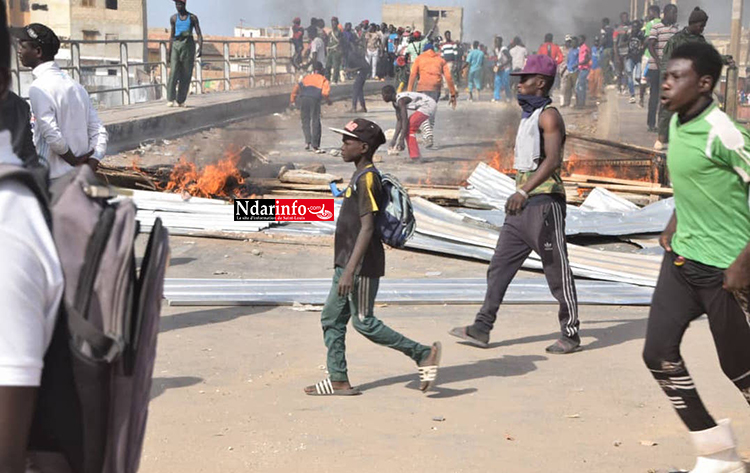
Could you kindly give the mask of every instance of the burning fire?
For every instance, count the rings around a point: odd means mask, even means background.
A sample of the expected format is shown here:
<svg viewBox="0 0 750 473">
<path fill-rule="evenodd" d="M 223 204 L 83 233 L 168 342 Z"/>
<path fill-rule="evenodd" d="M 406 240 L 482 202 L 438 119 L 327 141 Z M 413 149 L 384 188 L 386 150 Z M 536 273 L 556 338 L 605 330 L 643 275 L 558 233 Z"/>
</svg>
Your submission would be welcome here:
<svg viewBox="0 0 750 473">
<path fill-rule="evenodd" d="M 497 141 L 495 144 L 495 149 L 486 153 L 484 161 L 486 161 L 489 166 L 505 174 L 514 174 L 513 165 L 514 155 L 512 151 L 507 148 L 505 141 Z"/>
<path fill-rule="evenodd" d="M 621 165 L 605 164 L 599 159 L 582 157 L 577 154 L 573 153 L 563 162 L 563 175 L 567 176 L 578 175 L 596 176 L 601 177 L 622 179 L 632 181 L 639 181 L 651 184 L 652 181 L 650 177 L 627 162 Z"/>
<path fill-rule="evenodd" d="M 245 181 L 237 166 L 240 156 L 235 154 L 227 157 L 214 164 L 210 164 L 200 169 L 193 163 L 182 157 L 174 167 L 164 190 L 172 192 L 178 192 L 187 193 L 193 196 L 210 198 L 215 197 L 222 197 L 226 198 L 235 197 L 237 192 L 246 193 L 243 187 Z"/>
</svg>

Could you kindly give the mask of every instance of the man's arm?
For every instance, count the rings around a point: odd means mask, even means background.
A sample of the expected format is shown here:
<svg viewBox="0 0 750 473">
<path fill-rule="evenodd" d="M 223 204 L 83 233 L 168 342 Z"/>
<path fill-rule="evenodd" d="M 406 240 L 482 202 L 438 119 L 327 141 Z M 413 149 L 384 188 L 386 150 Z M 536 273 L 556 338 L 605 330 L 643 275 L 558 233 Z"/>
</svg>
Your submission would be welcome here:
<svg viewBox="0 0 750 473">
<path fill-rule="evenodd" d="M 452 75 L 451 67 L 449 66 L 447 62 L 443 62 L 443 74 L 446 80 L 450 94 L 450 104 L 455 110 L 457 99 L 457 91 Z"/>
<path fill-rule="evenodd" d="M 750 289 L 750 241 L 743 251 L 728 269 L 725 271 L 724 276 L 723 288 L 728 291 L 738 291 Z"/>
<path fill-rule="evenodd" d="M 198 49 L 196 54 L 198 58 L 202 56 L 203 44 L 204 41 L 198 18 L 196 15 L 191 14 L 194 21 L 195 30 L 198 37 Z"/>
<path fill-rule="evenodd" d="M 654 34 L 654 30 L 652 27 L 652 33 L 647 40 L 647 44 L 648 50 L 651 56 L 655 61 L 657 70 L 661 69 L 660 68 L 660 59 L 657 53 L 657 38 Z"/>
<path fill-rule="evenodd" d="M 400 118 L 399 122 L 400 126 L 400 137 L 398 141 L 398 148 L 402 151 L 405 147 L 405 140 L 409 133 L 409 122 L 408 109 L 407 105 L 412 101 L 409 97 L 405 97 L 398 101 L 398 111 Z"/>
<path fill-rule="evenodd" d="M 29 434 L 33 418 L 37 392 L 37 387 L 14 387 L 2 386 L 0 390 L 0 437 L 0 473 L 24 473 L 26 469 L 26 454 Z"/>
<path fill-rule="evenodd" d="M 299 83 L 296 83 L 294 87 L 290 97 L 290 105 L 294 105 L 296 102 L 297 95 L 299 91 Z"/>
<path fill-rule="evenodd" d="M 374 213 L 368 213 L 360 217 L 361 221 L 361 228 L 356 240 L 352 254 L 340 278 L 338 286 L 338 293 L 340 297 L 345 297 L 353 291 L 353 281 L 356 270 L 361 264 L 375 232 L 375 220 Z"/>
<path fill-rule="evenodd" d="M 99 118 L 95 109 L 89 102 L 88 132 L 89 138 L 89 149 L 93 150 L 92 158 L 88 159 L 88 163 L 95 171 L 98 166 L 98 163 L 105 157 L 106 153 L 109 135 L 105 127 Z"/>
<path fill-rule="evenodd" d="M 553 109 L 548 109 L 541 114 L 539 124 L 544 140 L 545 159 L 540 164 L 537 170 L 531 176 L 521 189 L 527 195 L 517 192 L 510 197 L 506 204 L 506 213 L 513 215 L 520 213 L 528 198 L 528 194 L 550 178 L 553 174 L 560 166 L 562 162 L 562 145 L 565 134 L 564 124 L 562 118 L 557 110 Z"/>
<path fill-rule="evenodd" d="M 395 111 L 397 122 L 395 129 L 394 134 L 389 145 L 389 149 L 395 148 L 398 142 L 398 140 L 402 132 L 402 124 L 401 109 L 396 104 Z"/>
<path fill-rule="evenodd" d="M 659 244 L 665 251 L 670 252 L 672 251 L 671 242 L 677 228 L 677 223 L 676 212 L 673 213 L 665 229 L 662 233 L 659 238 Z"/>
<path fill-rule="evenodd" d="M 170 18 L 170 35 L 168 44 L 167 55 L 167 63 L 170 63 L 171 59 L 171 55 L 173 44 L 175 33 L 176 14 Z"/>
<path fill-rule="evenodd" d="M 333 103 L 330 98 L 330 82 L 326 79 L 324 79 L 322 86 L 322 97 L 325 102 L 329 105 Z"/>
</svg>

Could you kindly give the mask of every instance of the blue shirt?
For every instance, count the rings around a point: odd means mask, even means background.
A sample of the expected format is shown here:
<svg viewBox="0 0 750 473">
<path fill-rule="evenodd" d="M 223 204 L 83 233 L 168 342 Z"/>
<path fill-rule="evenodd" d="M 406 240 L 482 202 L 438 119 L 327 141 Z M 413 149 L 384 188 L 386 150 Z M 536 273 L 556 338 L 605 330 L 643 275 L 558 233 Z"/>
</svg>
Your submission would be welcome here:
<svg viewBox="0 0 750 473">
<path fill-rule="evenodd" d="M 567 61 L 567 68 L 569 72 L 574 72 L 578 71 L 579 59 L 579 48 L 574 48 L 569 51 Z"/>
<path fill-rule="evenodd" d="M 470 72 L 475 72 L 481 69 L 484 63 L 484 54 L 481 50 L 477 49 L 472 49 L 467 57 L 467 62 L 470 66 Z"/>
<path fill-rule="evenodd" d="M 399 35 L 396 33 L 394 33 L 389 35 L 388 45 L 387 43 L 388 51 L 390 53 L 395 53 L 396 51 L 396 45 L 398 41 Z"/>
<path fill-rule="evenodd" d="M 595 46 L 591 48 L 592 53 L 592 70 L 600 69 L 599 68 L 599 61 L 602 49 L 601 47 L 597 47 Z"/>
<path fill-rule="evenodd" d="M 188 36 L 192 34 L 192 24 L 191 20 L 192 16 L 189 12 L 185 20 L 181 19 L 178 13 L 175 24 L 175 38 L 179 38 L 184 35 Z"/>
</svg>

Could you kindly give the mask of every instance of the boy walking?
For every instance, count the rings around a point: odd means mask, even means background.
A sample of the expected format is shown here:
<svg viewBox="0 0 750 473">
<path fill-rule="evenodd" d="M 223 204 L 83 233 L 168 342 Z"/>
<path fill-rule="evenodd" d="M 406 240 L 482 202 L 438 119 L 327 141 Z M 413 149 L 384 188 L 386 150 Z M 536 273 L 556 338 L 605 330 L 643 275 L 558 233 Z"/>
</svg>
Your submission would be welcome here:
<svg viewBox="0 0 750 473">
<path fill-rule="evenodd" d="M 341 151 L 344 162 L 355 164 L 356 170 L 344 194 L 344 201 L 337 221 L 335 239 L 335 271 L 331 290 L 321 315 L 324 339 L 328 351 L 327 366 L 330 377 L 305 389 L 305 394 L 317 396 L 348 396 L 362 394 L 349 383 L 345 350 L 346 327 L 351 317 L 356 331 L 375 343 L 395 349 L 410 357 L 418 366 L 422 391 L 426 391 L 435 384 L 442 351 L 440 342 L 433 343 L 432 347 L 422 345 L 405 337 L 388 327 L 374 316 L 373 311 L 380 278 L 384 275 L 385 263 L 384 249 L 375 227 L 376 215 L 381 209 L 383 191 L 378 173 L 372 162 L 372 158 L 377 149 L 387 141 L 379 125 L 364 119 L 357 119 L 350 122 L 342 129 L 331 130 L 344 136 Z"/>
<path fill-rule="evenodd" d="M 291 104 L 296 104 L 300 109 L 302 127 L 305 138 L 306 144 L 305 150 L 312 151 L 322 155 L 325 151 L 319 149 L 321 140 L 321 103 L 324 99 L 329 105 L 332 103 L 329 97 L 330 93 L 330 82 L 323 76 L 324 68 L 323 64 L 319 62 L 315 62 L 313 66 L 313 73 L 307 75 L 293 89 L 290 100 Z"/>
<path fill-rule="evenodd" d="M 690 42 L 675 49 L 667 65 L 662 88 L 661 105 L 674 114 L 671 120 L 667 163 L 674 190 L 675 212 L 659 241 L 666 251 L 651 306 L 643 357 L 647 366 L 688 428 L 698 457 L 693 473 L 744 473 L 746 469 L 736 452 L 735 440 L 728 419 L 715 421 L 702 402 L 680 352 L 681 341 L 689 324 L 703 314 L 707 315 L 722 370 L 750 403 L 750 314 L 748 303 L 750 292 L 750 210 L 748 206 L 748 185 L 750 181 L 750 133 L 727 116 L 712 99 L 712 93 L 720 78 L 723 66 L 721 56 L 710 44 Z"/>
<path fill-rule="evenodd" d="M 525 260 L 533 251 L 541 257 L 544 272 L 551 292 L 559 303 L 559 320 L 562 337 L 546 349 L 548 353 L 567 354 L 578 350 L 580 345 L 577 296 L 573 276 L 570 268 L 565 240 L 565 224 L 566 204 L 564 187 L 560 174 L 566 133 L 563 118 L 557 109 L 549 107 L 553 100 L 549 97 L 558 66 L 549 56 L 535 55 L 529 57 L 523 71 L 513 74 L 521 77 L 518 99 L 523 111 L 516 141 L 514 167 L 517 171 L 516 182 L 517 193 L 510 196 L 506 204 L 506 218 L 487 275 L 487 290 L 484 303 L 471 326 L 454 328 L 450 334 L 481 348 L 489 347 L 489 335 L 496 320 L 498 311 L 508 287 Z"/>
</svg>

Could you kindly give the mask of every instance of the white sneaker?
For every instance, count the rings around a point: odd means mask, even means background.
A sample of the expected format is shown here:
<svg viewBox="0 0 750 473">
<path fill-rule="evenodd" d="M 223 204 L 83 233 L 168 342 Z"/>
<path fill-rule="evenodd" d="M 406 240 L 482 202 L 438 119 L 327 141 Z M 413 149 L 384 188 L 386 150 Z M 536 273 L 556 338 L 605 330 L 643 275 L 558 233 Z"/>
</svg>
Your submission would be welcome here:
<svg viewBox="0 0 750 473">
<path fill-rule="evenodd" d="M 167 104 L 168 107 L 174 107 L 176 105 L 174 101 L 169 101 Z"/>
<path fill-rule="evenodd" d="M 690 473 L 747 473 L 745 465 L 736 452 L 736 442 L 728 418 L 720 421 L 716 427 L 702 431 L 689 433 L 693 442 L 698 455 L 696 464 Z"/>
<path fill-rule="evenodd" d="M 636 98 L 633 96 L 631 96 L 630 100 L 629 98 L 629 103 L 632 104 L 636 103 Z"/>
<path fill-rule="evenodd" d="M 652 148 L 657 151 L 662 151 L 665 149 L 665 145 L 659 140 L 657 140 Z"/>
</svg>

